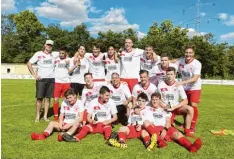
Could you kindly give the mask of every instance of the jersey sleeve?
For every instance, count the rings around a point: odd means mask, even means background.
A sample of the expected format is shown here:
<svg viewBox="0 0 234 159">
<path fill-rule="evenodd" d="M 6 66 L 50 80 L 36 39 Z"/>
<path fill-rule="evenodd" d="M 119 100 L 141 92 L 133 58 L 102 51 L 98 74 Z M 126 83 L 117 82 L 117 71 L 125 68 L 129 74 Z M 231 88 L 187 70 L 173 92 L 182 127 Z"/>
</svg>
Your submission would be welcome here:
<svg viewBox="0 0 234 159">
<path fill-rule="evenodd" d="M 131 96 L 131 94 L 129 89 L 127 85 L 125 84 L 123 84 L 124 92 L 126 94 L 124 94 L 126 98 L 132 97 Z"/>
<path fill-rule="evenodd" d="M 29 61 L 29 62 L 33 64 L 37 63 L 39 54 L 37 51 L 31 58 Z"/>
<path fill-rule="evenodd" d="M 142 49 L 136 48 L 134 56 L 142 56 L 144 52 L 144 50 Z"/>
<path fill-rule="evenodd" d="M 79 108 L 80 108 L 78 112 L 84 112 L 84 104 L 81 100 L 80 103 Z"/>
<path fill-rule="evenodd" d="M 89 57 L 93 54 L 91 53 L 85 53 L 84 57 L 87 59 L 89 59 Z"/>
<path fill-rule="evenodd" d="M 197 61 L 196 65 L 195 66 L 194 74 L 199 75 L 201 74 L 201 63 Z"/>
<path fill-rule="evenodd" d="M 180 96 L 183 100 L 188 98 L 187 97 L 187 96 L 185 92 L 183 87 L 181 86 L 179 86 L 178 88 L 179 90 L 179 94 Z"/>
<path fill-rule="evenodd" d="M 82 93 L 81 100 L 85 107 L 86 100 L 86 96 L 85 91 L 83 88 Z"/>
<path fill-rule="evenodd" d="M 60 114 L 65 114 L 65 108 L 66 104 L 64 100 L 61 105 Z"/>
<path fill-rule="evenodd" d="M 92 100 L 88 105 L 87 107 L 87 111 L 89 114 L 93 114 L 93 106 L 92 102 L 93 104 Z"/>
<path fill-rule="evenodd" d="M 52 57 L 55 59 L 59 57 L 59 52 L 57 51 L 55 51 L 51 53 Z"/>
<path fill-rule="evenodd" d="M 74 66 L 74 62 L 73 59 L 75 58 L 71 58 L 69 62 L 69 69 L 70 69 Z"/>
<path fill-rule="evenodd" d="M 136 85 L 133 87 L 132 96 L 137 98 L 137 94 L 138 96 L 137 91 L 137 85 Z"/>
</svg>

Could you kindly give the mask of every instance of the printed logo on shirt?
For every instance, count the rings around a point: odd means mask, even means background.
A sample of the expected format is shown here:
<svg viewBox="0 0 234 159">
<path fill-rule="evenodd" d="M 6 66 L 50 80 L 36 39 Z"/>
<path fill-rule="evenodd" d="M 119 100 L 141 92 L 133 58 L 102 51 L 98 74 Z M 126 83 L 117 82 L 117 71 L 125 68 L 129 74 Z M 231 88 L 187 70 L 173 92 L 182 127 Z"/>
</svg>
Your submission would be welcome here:
<svg viewBox="0 0 234 159">
<path fill-rule="evenodd" d="M 68 113 L 65 114 L 65 119 L 75 119 L 76 118 L 76 114 Z"/>
<path fill-rule="evenodd" d="M 58 68 L 67 68 L 67 64 L 63 63 L 59 64 L 58 63 Z"/>
<path fill-rule="evenodd" d="M 86 69 L 86 65 L 80 65 L 80 69 L 84 69 L 82 70 Z"/>
<path fill-rule="evenodd" d="M 112 100 L 116 101 L 120 101 L 121 99 L 121 97 L 119 96 L 112 96 L 112 98 L 111 96 Z"/>
<path fill-rule="evenodd" d="M 190 77 L 190 72 L 182 71 L 182 75 L 185 77 Z"/>
<path fill-rule="evenodd" d="M 123 60 L 128 62 L 132 61 L 132 57 L 124 57 L 124 59 Z"/>
<path fill-rule="evenodd" d="M 94 110 L 100 110 L 100 107 L 98 106 L 94 106 Z"/>
<path fill-rule="evenodd" d="M 132 116 L 131 119 L 132 124 L 133 123 L 140 122 L 142 121 L 142 117 L 140 116 Z"/>
<path fill-rule="evenodd" d="M 159 119 L 163 118 L 163 115 L 162 114 L 154 113 L 153 114 L 154 119 Z"/>
<path fill-rule="evenodd" d="M 93 65 L 96 66 L 101 66 L 102 63 L 100 62 L 93 62 Z"/>
<path fill-rule="evenodd" d="M 160 90 L 162 91 L 160 92 L 164 92 L 169 90 L 166 88 L 161 88 Z"/>
<path fill-rule="evenodd" d="M 145 62 L 145 59 L 141 58 L 140 59 L 141 62 Z"/>
<path fill-rule="evenodd" d="M 167 100 L 174 100 L 174 94 L 167 94 L 166 97 Z"/>
<path fill-rule="evenodd" d="M 106 68 L 108 68 L 108 70 L 117 70 L 117 66 L 115 65 L 110 65 Z"/>
<path fill-rule="evenodd" d="M 148 70 L 152 69 L 152 65 L 148 64 L 145 63 L 144 66 L 144 68 Z"/>
<path fill-rule="evenodd" d="M 47 59 L 49 60 L 45 60 L 44 59 L 43 64 L 52 64 L 52 59 Z"/>
<path fill-rule="evenodd" d="M 106 112 L 97 112 L 96 114 L 98 118 L 105 118 L 107 116 Z"/>
<path fill-rule="evenodd" d="M 179 65 L 180 68 L 184 68 L 184 65 L 180 64 Z"/>
</svg>

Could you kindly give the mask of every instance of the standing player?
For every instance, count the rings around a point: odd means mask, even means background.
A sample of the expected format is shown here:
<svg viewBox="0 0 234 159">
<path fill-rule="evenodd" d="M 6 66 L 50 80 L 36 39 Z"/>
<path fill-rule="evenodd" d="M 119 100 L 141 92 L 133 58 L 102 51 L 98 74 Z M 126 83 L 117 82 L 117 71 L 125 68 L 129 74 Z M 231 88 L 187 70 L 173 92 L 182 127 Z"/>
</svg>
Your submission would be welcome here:
<svg viewBox="0 0 234 159">
<path fill-rule="evenodd" d="M 188 106 L 188 102 L 186 94 L 182 86 L 177 87 L 176 84 L 176 71 L 174 67 L 169 67 L 167 70 L 166 75 L 166 79 L 165 81 L 161 81 L 158 86 L 158 90 L 160 93 L 161 94 L 163 103 L 164 103 L 168 106 L 166 106 L 166 110 L 172 112 L 172 113 L 177 115 L 181 115 L 185 116 L 185 126 L 184 131 L 187 136 L 188 136 L 192 135 L 190 133 L 191 122 L 193 117 L 193 111 L 192 107 Z M 181 97 L 182 101 L 180 103 L 179 101 Z"/>
<path fill-rule="evenodd" d="M 84 87 L 85 83 L 84 78 L 84 74 L 88 72 L 89 68 L 89 64 L 88 60 L 84 57 L 85 55 L 85 47 L 81 45 L 80 45 L 76 54 L 70 61 L 69 74 L 71 74 L 71 88 L 73 88 L 80 97 L 82 95 L 82 91 Z"/>
<path fill-rule="evenodd" d="M 139 94 L 143 92 L 147 95 L 148 99 L 150 99 L 151 95 L 152 94 L 157 91 L 157 87 L 154 84 L 150 83 L 149 79 L 149 75 L 148 71 L 144 70 L 141 70 L 140 73 L 139 72 L 141 82 L 137 84 L 134 86 L 132 94 L 133 98 L 133 105 L 137 104 L 136 103 L 136 99 Z M 150 101 L 147 101 L 147 105 L 148 103 Z"/>
<path fill-rule="evenodd" d="M 106 71 L 106 81 L 109 82 L 111 81 L 111 77 L 112 73 L 116 73 L 120 74 L 120 63 L 118 58 L 117 55 L 115 48 L 113 46 L 109 46 L 107 54 L 104 55 L 104 60 Z"/>
<path fill-rule="evenodd" d="M 50 100 L 53 96 L 54 88 L 54 59 L 58 56 L 58 52 L 52 52 L 52 48 L 54 43 L 52 40 L 46 40 L 43 51 L 39 51 L 34 54 L 27 64 L 27 66 L 29 70 L 32 75 L 36 80 L 36 117 L 35 122 L 39 122 L 40 116 L 40 111 L 43 99 L 44 97 L 44 120 L 46 121 L 50 121 L 47 117 L 48 111 L 50 104 Z M 32 64 L 37 64 L 37 71 L 36 73 L 33 69 Z"/>
<path fill-rule="evenodd" d="M 140 61 L 141 66 L 141 70 L 147 70 L 149 73 L 149 79 L 151 83 L 155 83 L 156 77 L 154 71 L 154 67 L 158 64 L 156 63 L 160 62 L 160 56 L 159 56 L 155 54 L 156 59 L 157 57 L 157 62 L 154 58 L 154 54 L 153 47 L 151 46 L 146 46 L 145 49 L 145 51 L 143 55 L 141 56 Z"/>
<path fill-rule="evenodd" d="M 142 130 L 143 122 L 145 120 L 146 106 L 146 101 L 148 101 L 147 95 L 144 93 L 140 93 L 137 98 L 138 104 L 139 105 L 132 109 L 128 120 L 128 126 L 123 126 L 119 128 L 118 133 L 118 141 L 115 140 L 117 139 L 110 138 L 109 141 L 110 145 L 120 148 L 127 148 L 126 140 L 128 139 L 137 138 L 143 138 L 143 141 L 145 145 L 148 150 L 152 149 L 156 143 L 156 136 L 152 135 L 152 143 L 150 143 L 150 138 L 147 134 L 145 130 Z"/>
<path fill-rule="evenodd" d="M 88 135 L 88 133 L 93 133 L 91 134 L 99 133 L 104 135 L 106 141 L 107 140 L 108 140 L 112 132 L 112 130 L 111 123 L 117 120 L 117 111 L 116 106 L 112 99 L 108 99 L 110 98 L 110 91 L 108 87 L 104 86 L 100 88 L 100 95 L 99 97 L 92 100 L 89 104 L 87 112 L 88 112 L 87 118 L 88 124 L 82 127 L 81 131 L 74 137 L 66 133 L 63 134 L 63 137 L 66 141 L 71 142 L 78 142 Z"/>
<path fill-rule="evenodd" d="M 199 137 L 193 144 L 178 131 L 173 127 L 171 127 L 171 124 L 170 119 L 171 113 L 166 112 L 161 106 L 160 101 L 161 103 L 161 95 L 158 93 L 153 93 L 151 97 L 151 107 L 147 108 L 145 117 L 144 126 L 149 134 L 153 135 L 157 134 L 158 138 L 158 147 L 161 148 L 165 147 L 167 145 L 164 140 L 168 141 L 172 140 L 176 142 L 180 145 L 184 147 L 189 151 L 192 152 L 196 152 L 201 148 L 202 144 L 201 140 Z"/>
<path fill-rule="evenodd" d="M 157 86 L 160 81 L 164 81 L 166 78 L 166 71 L 168 68 L 169 67 L 173 67 L 177 70 L 178 70 L 177 67 L 178 69 L 177 65 L 169 62 L 169 56 L 165 53 L 164 52 L 161 56 L 161 63 L 157 63 L 156 67 L 155 65 L 152 72 L 153 73 L 156 80 L 153 81 L 153 85 L 154 84 Z"/>
<path fill-rule="evenodd" d="M 177 87 L 178 86 L 182 85 L 188 97 L 189 105 L 191 105 L 193 107 L 194 111 L 194 115 L 192 120 L 191 131 L 191 132 L 195 132 L 195 128 L 198 116 L 198 110 L 197 106 L 200 100 L 201 90 L 201 78 L 200 80 L 201 70 L 202 66 L 200 62 L 194 58 L 194 46 L 186 46 L 185 49 L 185 57 L 178 60 L 177 62 L 179 70 L 179 72 L 182 76 L 182 81 L 177 83 Z"/>
<path fill-rule="evenodd" d="M 122 83 L 120 82 L 120 78 L 118 73 L 112 73 L 111 79 L 111 83 L 107 85 L 110 90 L 110 95 L 112 99 L 115 103 L 117 107 L 118 114 L 118 121 L 119 121 L 124 125 L 126 125 L 127 121 L 126 110 L 126 108 L 131 101 L 132 101 L 132 97 L 129 89 L 126 83 Z"/>
<path fill-rule="evenodd" d="M 138 73 L 140 70 L 140 56 L 143 55 L 144 50 L 136 48 L 133 48 L 133 42 L 131 39 L 127 38 L 126 40 L 125 38 L 125 50 L 121 52 L 120 56 L 120 60 L 121 66 L 120 73 L 121 81 L 123 81 L 127 82 L 130 90 L 132 93 L 133 88 L 138 82 Z"/>
<path fill-rule="evenodd" d="M 31 136 L 32 140 L 43 140 L 49 136 L 51 135 L 55 128 L 58 131 L 63 132 L 71 128 L 72 126 L 77 128 L 80 126 L 80 122 L 81 122 L 83 118 L 83 114 L 84 108 L 83 103 L 79 100 L 77 98 L 75 91 L 71 89 L 68 89 L 64 94 L 66 100 L 63 101 L 61 105 L 60 115 L 59 117 L 59 121 L 51 121 L 45 130 L 40 134 L 32 133 Z M 62 133 L 58 135 L 58 141 L 62 141 Z"/>
<path fill-rule="evenodd" d="M 67 58 L 67 49 L 68 48 L 64 47 L 62 48 L 61 48 L 59 53 L 59 57 L 55 59 L 55 79 L 54 96 L 53 108 L 54 116 L 54 120 L 58 120 L 59 104 L 59 98 L 64 96 L 65 91 L 69 89 L 70 87 L 70 78 L 68 72 L 69 58 Z"/>
</svg>

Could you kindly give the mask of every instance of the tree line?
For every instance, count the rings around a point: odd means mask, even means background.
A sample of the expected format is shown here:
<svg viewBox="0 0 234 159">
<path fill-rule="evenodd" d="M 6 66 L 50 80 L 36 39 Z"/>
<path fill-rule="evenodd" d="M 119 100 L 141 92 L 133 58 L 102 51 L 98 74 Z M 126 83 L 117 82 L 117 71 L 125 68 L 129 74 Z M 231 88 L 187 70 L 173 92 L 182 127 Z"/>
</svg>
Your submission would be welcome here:
<svg viewBox="0 0 234 159">
<path fill-rule="evenodd" d="M 171 57 L 176 58 L 180 57 L 184 55 L 184 46 L 189 43 L 195 45 L 196 47 L 195 51 L 196 57 L 202 64 L 202 78 L 230 79 L 234 79 L 234 45 L 229 45 L 226 43 L 218 43 L 214 42 L 214 37 L 212 33 L 209 33 L 203 36 L 195 36 L 190 39 L 187 35 L 188 29 L 183 29 L 179 26 L 174 26 L 170 20 L 166 20 L 159 24 L 156 21 L 149 29 L 146 36 L 142 39 L 138 39 L 137 33 L 130 28 L 121 32 L 117 33 L 110 30 L 106 32 L 99 32 L 96 38 L 91 36 L 85 24 L 78 25 L 74 29 L 70 30 L 63 29 L 57 24 L 49 24 L 48 26 L 44 26 L 39 20 L 34 13 L 27 10 L 15 14 L 1 15 L 1 27 L 2 31 L 1 34 L 2 38 L 1 57 L 1 63 L 26 63 L 35 52 L 43 49 L 43 46 L 46 39 L 51 39 L 55 41 L 54 50 L 58 50 L 64 46 L 68 47 L 70 56 L 73 56 L 80 44 L 85 45 L 87 52 L 92 52 L 92 43 L 99 43 L 101 46 L 101 51 L 103 52 L 107 51 L 107 47 L 111 45 L 118 49 L 124 47 L 124 38 L 131 38 L 134 43 L 134 47 L 143 48 L 147 45 L 153 46 L 154 50 L 157 54 L 168 53 Z"/>
</svg>

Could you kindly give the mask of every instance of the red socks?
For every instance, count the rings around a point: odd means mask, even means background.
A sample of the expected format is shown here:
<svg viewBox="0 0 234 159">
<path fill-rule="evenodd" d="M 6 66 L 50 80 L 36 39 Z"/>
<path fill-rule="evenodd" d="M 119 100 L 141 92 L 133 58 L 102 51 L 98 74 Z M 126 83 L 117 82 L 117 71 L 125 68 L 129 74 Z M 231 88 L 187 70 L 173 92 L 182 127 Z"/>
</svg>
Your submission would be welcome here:
<svg viewBox="0 0 234 159">
<path fill-rule="evenodd" d="M 103 131 L 105 139 L 105 140 L 109 139 L 110 136 L 112 132 L 112 127 L 111 126 L 108 126 L 104 127 Z"/>
<path fill-rule="evenodd" d="M 58 102 L 56 103 L 54 102 L 53 106 L 53 110 L 54 116 L 58 116 L 59 108 L 59 103 Z"/>
<path fill-rule="evenodd" d="M 191 143 L 187 138 L 183 137 L 182 137 L 178 139 L 178 143 L 182 146 L 186 148 L 188 151 L 192 152 L 196 152 L 201 148 L 202 144 L 202 142 L 200 138 L 196 139 L 194 143 L 192 145 Z"/>
<path fill-rule="evenodd" d="M 144 139 L 143 140 L 144 144 L 145 144 L 150 141 L 150 136 L 146 136 L 142 138 Z"/>
<path fill-rule="evenodd" d="M 183 137 L 182 137 L 178 139 L 179 146 L 180 145 L 184 147 L 188 150 L 189 150 L 192 144 L 190 142 L 187 138 Z"/>
<path fill-rule="evenodd" d="M 157 134 L 157 132 L 152 125 L 148 125 L 150 126 L 146 127 L 146 131 L 151 135 L 153 134 Z"/>
<path fill-rule="evenodd" d="M 118 137 L 120 141 L 126 142 L 127 135 L 123 132 L 118 132 Z"/>
<path fill-rule="evenodd" d="M 192 120 L 191 129 L 194 130 L 195 130 L 196 123 L 198 118 L 198 110 L 197 106 L 193 106 L 194 111 L 194 115 Z"/>
<path fill-rule="evenodd" d="M 81 130 L 76 136 L 77 139 L 80 140 L 84 138 L 85 136 L 86 138 L 86 136 L 90 131 L 89 127 L 85 126 L 81 129 Z"/>
</svg>

